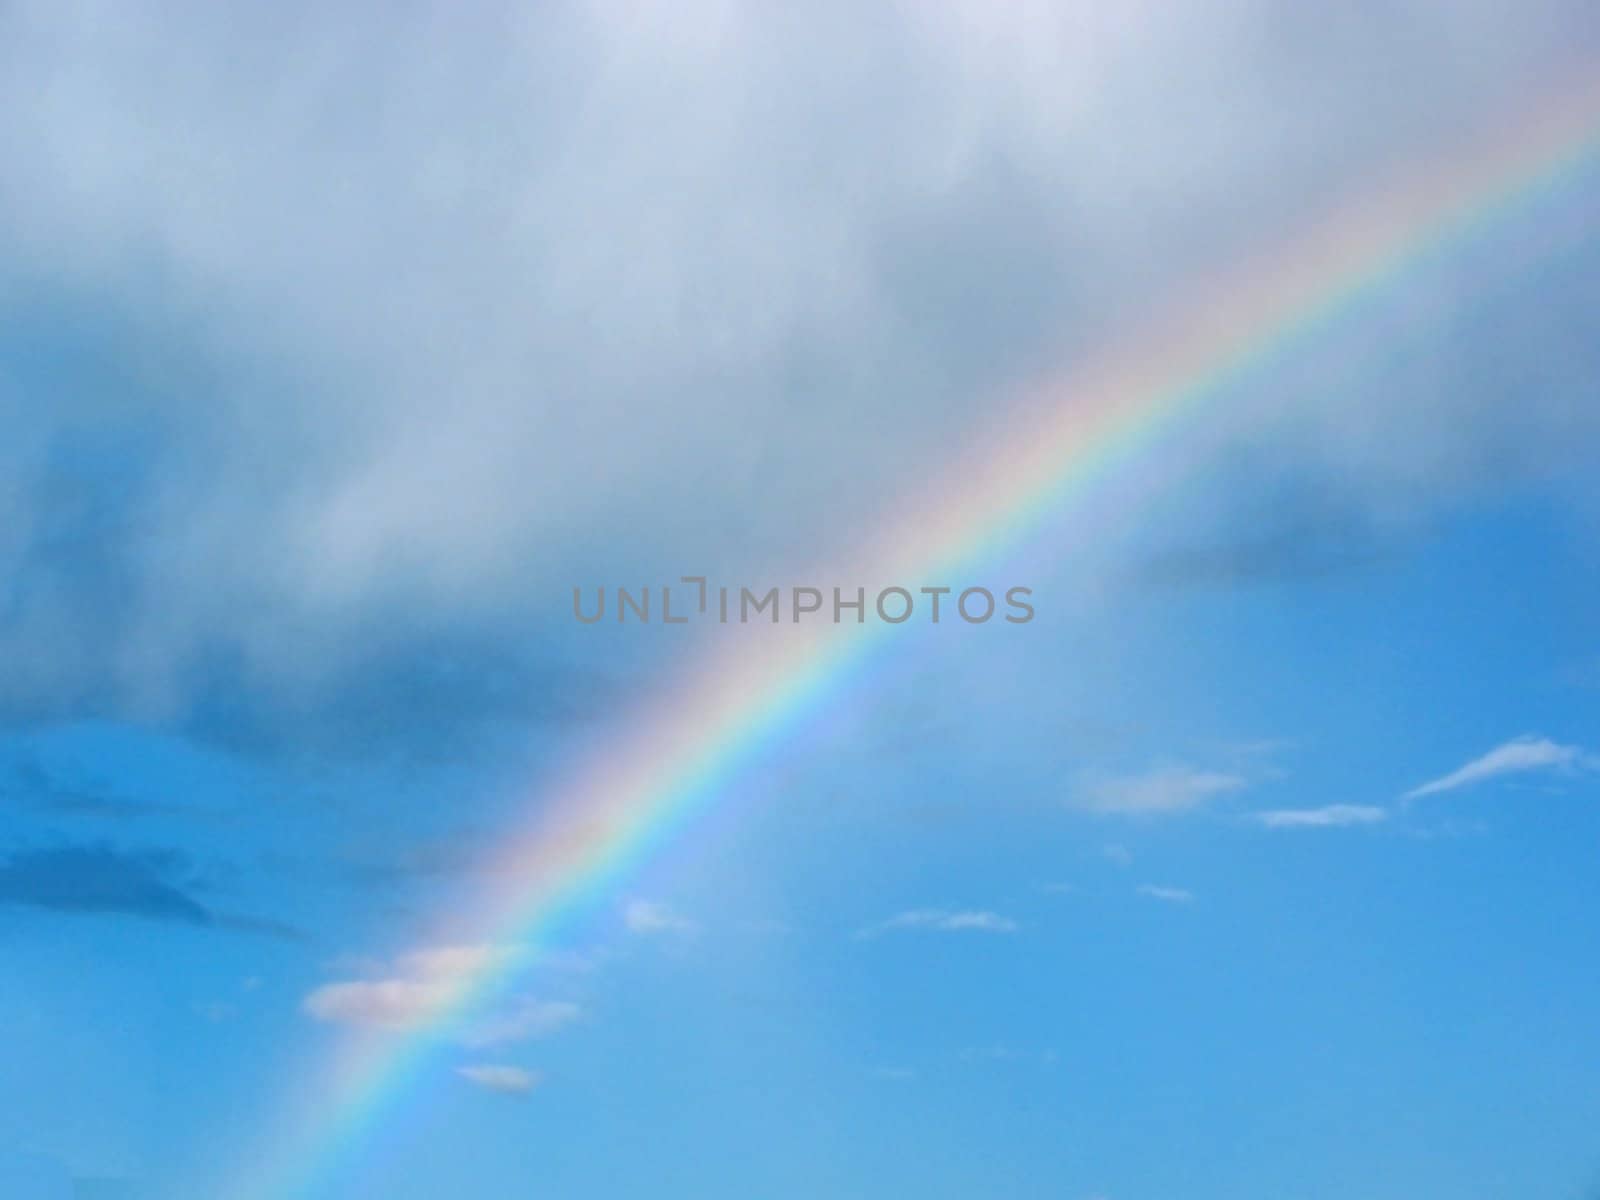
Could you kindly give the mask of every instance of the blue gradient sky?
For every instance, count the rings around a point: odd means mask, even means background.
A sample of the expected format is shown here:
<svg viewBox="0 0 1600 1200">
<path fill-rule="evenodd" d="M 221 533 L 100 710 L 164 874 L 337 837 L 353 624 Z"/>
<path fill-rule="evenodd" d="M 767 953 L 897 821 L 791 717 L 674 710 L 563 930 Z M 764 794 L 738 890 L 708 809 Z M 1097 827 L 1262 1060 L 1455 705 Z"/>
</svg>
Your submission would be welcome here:
<svg viewBox="0 0 1600 1200">
<path fill-rule="evenodd" d="M 790 584 L 857 545 L 911 483 L 958 471 L 962 446 L 1006 424 L 1019 381 L 1080 361 L 1177 293 L 1402 168 L 1508 120 L 1600 63 L 1600 28 L 1586 5 L 1422 2 L 1315 16 L 1299 4 L 1203 2 L 1180 11 L 817 6 L 783 18 L 732 5 L 242 12 L 20 6 L 0 17 L 0 1196 L 17 1200 L 213 1200 L 244 1195 L 338 1048 L 361 1034 L 398 1038 L 473 947 L 465 919 L 493 849 L 534 815 L 559 769 L 616 741 L 657 685 L 715 648 L 716 629 L 578 627 L 570 588 L 705 575 L 737 584 Z M 344 1197 L 753 1197 L 1406 1200 L 1600 1196 L 1600 542 L 1600 162 L 1592 162 L 1343 314 L 1311 342 L 1235 382 L 1144 485 L 1151 502 L 1090 526 L 1065 510 L 981 583 L 1032 586 L 1038 617 L 1026 626 L 908 626 L 858 680 L 743 771 L 705 817 L 561 933 L 558 947 L 428 1063 L 321 1194 Z"/>
</svg>

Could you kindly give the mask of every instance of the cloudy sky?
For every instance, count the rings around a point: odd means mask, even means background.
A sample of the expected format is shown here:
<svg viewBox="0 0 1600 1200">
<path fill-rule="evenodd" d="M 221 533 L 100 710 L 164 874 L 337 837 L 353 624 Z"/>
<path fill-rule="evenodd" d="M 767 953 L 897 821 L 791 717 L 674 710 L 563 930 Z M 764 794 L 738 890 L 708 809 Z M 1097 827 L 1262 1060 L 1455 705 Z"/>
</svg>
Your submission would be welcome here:
<svg viewBox="0 0 1600 1200">
<path fill-rule="evenodd" d="M 1188 5 L 591 3 L 497 6 L 11 4 L 0 16 L 0 1192 L 20 1200 L 629 1196 L 1396 1200 L 1600 1195 L 1600 540 L 1600 20 L 1585 2 L 1200 0 Z M 688 574 L 738 586 L 1029 586 L 1036 618 L 1024 624 L 908 623 L 715 781 L 714 795 L 529 945 L 477 918 L 483 897 L 527 886 L 499 849 L 539 823 L 575 763 L 605 763 L 678 702 L 679 686 L 768 631 L 574 621 L 573 590 L 661 584 Z M 1256 353 L 1162 436 L 1137 446 L 991 551 L 965 544 L 940 579 L 885 577 L 891 551 L 972 484 L 975 446 L 1023 443 L 1037 413 L 1093 407 L 1069 382 L 1198 321 L 1227 282 L 1292 261 L 1339 212 L 1392 211 L 1403 185 L 1532 141 L 1552 113 L 1575 129 L 1552 160 L 1447 199 L 1452 233 L 1326 278 L 1367 282 L 1290 338 L 1252 329 Z M 410 1047 L 423 1027 L 438 1040 L 349 1136 L 324 1083 L 351 1047 Z M 432 1018 L 464 981 L 493 975 L 495 992 L 442 1034 Z"/>
</svg>

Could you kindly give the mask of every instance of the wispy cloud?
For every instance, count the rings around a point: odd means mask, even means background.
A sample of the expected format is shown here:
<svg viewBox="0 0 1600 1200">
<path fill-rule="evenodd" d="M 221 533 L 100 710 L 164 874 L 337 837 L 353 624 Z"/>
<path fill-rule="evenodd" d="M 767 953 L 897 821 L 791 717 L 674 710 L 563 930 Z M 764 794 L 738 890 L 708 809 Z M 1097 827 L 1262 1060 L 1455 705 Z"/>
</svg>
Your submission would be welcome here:
<svg viewBox="0 0 1600 1200">
<path fill-rule="evenodd" d="M 0 858 L 0 904 L 66 913 L 122 915 L 291 938 L 303 936 L 295 928 L 273 919 L 218 912 L 196 896 L 192 878 L 196 871 L 187 856 L 174 850 L 124 851 L 100 844 L 19 851 Z"/>
<path fill-rule="evenodd" d="M 1190 811 L 1219 796 L 1243 789 L 1248 782 L 1243 775 L 1174 765 L 1135 775 L 1112 775 L 1092 774 L 1081 777 L 1075 799 L 1076 806 L 1097 813 L 1124 815 L 1160 815 Z"/>
<path fill-rule="evenodd" d="M 690 934 L 698 931 L 698 924 L 678 913 L 667 905 L 647 900 L 632 900 L 625 905 L 622 913 L 625 926 L 630 932 L 643 935 L 664 934 Z"/>
<path fill-rule="evenodd" d="M 1402 796 L 1407 800 L 1445 793 L 1506 776 L 1541 771 L 1593 770 L 1600 766 L 1600 759 L 1575 745 L 1562 745 L 1544 737 L 1525 735 L 1503 744 L 1447 774 L 1412 789 Z"/>
<path fill-rule="evenodd" d="M 1341 804 L 1335 804 L 1317 808 L 1268 810 L 1252 814 L 1250 819 L 1267 828 L 1282 829 L 1333 828 L 1374 824 L 1384 822 L 1388 816 L 1387 810 L 1378 806 Z"/>
<path fill-rule="evenodd" d="M 397 1033 L 423 1026 L 445 1013 L 484 973 L 504 965 L 516 954 L 516 947 L 488 944 L 432 946 L 408 952 L 388 964 L 368 964 L 373 977 L 332 982 L 315 988 L 301 1002 L 305 1012 L 319 1021 Z M 547 1036 L 581 1018 L 582 1007 L 570 1001 L 542 999 L 525 995 L 513 997 L 456 1036 L 463 1045 L 478 1048 Z"/>
<path fill-rule="evenodd" d="M 1326 513 L 1299 516 L 1265 534 L 1253 533 L 1218 542 L 1174 548 L 1160 553 L 1135 572 L 1136 582 L 1162 587 L 1229 586 L 1288 583 L 1328 578 L 1367 569 L 1382 563 L 1396 551 L 1359 513 Z"/>
<path fill-rule="evenodd" d="M 991 911 L 981 910 L 917 909 L 905 911 L 886 920 L 859 930 L 856 937 L 869 938 L 892 932 L 920 930 L 940 932 L 979 932 L 997 934 L 1014 933 L 1020 927 L 1014 920 Z"/>
<path fill-rule="evenodd" d="M 527 1095 L 541 1082 L 541 1075 L 518 1067 L 500 1064 L 475 1064 L 462 1066 L 457 1069 L 458 1075 L 475 1085 L 486 1090 L 509 1095 Z"/>
<path fill-rule="evenodd" d="M 387 979 L 338 982 L 320 986 L 307 995 L 303 1003 L 304 1010 L 318 1020 L 369 1029 L 397 1032 L 420 1027 L 445 1010 L 459 990 L 447 979 Z"/>
<path fill-rule="evenodd" d="M 0 903 L 69 912 L 117 913 L 201 925 L 211 923 L 211 912 L 188 891 L 182 877 L 190 870 L 186 858 L 177 852 L 161 851 L 124 852 L 100 845 L 20 851 L 0 861 Z"/>
<path fill-rule="evenodd" d="M 1183 888 L 1160 885 L 1144 884 L 1137 889 L 1139 895 L 1161 902 L 1176 904 L 1189 904 L 1193 902 L 1196 896 L 1190 891 Z"/>
</svg>

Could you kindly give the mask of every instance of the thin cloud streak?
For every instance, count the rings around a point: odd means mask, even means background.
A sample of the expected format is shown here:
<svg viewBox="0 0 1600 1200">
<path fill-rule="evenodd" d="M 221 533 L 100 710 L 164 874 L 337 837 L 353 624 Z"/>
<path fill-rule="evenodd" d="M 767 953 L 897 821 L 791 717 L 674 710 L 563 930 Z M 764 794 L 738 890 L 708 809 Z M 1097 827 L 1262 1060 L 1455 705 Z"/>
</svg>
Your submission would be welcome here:
<svg viewBox="0 0 1600 1200">
<path fill-rule="evenodd" d="M 1187 889 L 1169 886 L 1146 884 L 1137 889 L 1139 895 L 1154 900 L 1165 903 L 1186 905 L 1192 903 L 1196 896 Z"/>
<path fill-rule="evenodd" d="M 856 933 L 857 938 L 874 938 L 888 933 L 920 930 L 946 933 L 975 932 L 994 934 L 1011 934 L 1018 930 L 1019 924 L 1012 919 L 991 911 L 977 910 L 917 909 L 905 911 L 877 924 L 865 927 Z"/>
<path fill-rule="evenodd" d="M 500 1064 L 475 1064 L 459 1067 L 456 1074 L 481 1089 L 502 1094 L 519 1096 L 530 1094 L 542 1079 L 538 1073 L 512 1066 Z"/>
<path fill-rule="evenodd" d="M 1091 812 L 1110 815 L 1153 816 L 1174 814 L 1195 810 L 1217 797 L 1242 790 L 1248 782 L 1243 775 L 1181 766 L 1173 766 L 1128 776 L 1087 775 L 1081 779 L 1074 806 Z"/>
<path fill-rule="evenodd" d="M 1367 805 L 1335 804 L 1318 808 L 1269 810 L 1252 814 L 1253 821 L 1269 829 L 1335 828 L 1377 824 L 1388 819 L 1388 811 L 1380 807 Z"/>
<path fill-rule="evenodd" d="M 1503 744 L 1447 774 L 1405 792 L 1402 798 L 1408 801 L 1458 790 L 1498 778 L 1541 771 L 1558 771 L 1595 770 L 1600 767 L 1600 759 L 1575 745 L 1562 745 L 1542 736 L 1526 735 Z"/>
</svg>

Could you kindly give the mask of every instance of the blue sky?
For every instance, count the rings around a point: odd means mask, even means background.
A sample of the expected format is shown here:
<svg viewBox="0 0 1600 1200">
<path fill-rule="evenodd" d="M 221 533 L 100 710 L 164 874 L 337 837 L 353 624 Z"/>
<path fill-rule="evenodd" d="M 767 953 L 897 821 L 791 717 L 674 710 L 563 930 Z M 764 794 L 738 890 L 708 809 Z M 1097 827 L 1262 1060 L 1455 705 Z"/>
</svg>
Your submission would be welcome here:
<svg viewBox="0 0 1600 1200">
<path fill-rule="evenodd" d="M 440 987 L 503 948 L 468 920 L 496 848 L 539 814 L 565 765 L 606 755 L 725 631 L 577 625 L 570 590 L 700 574 L 765 588 L 855 553 L 907 491 L 961 471 L 963 447 L 1008 425 L 1020 383 L 1083 362 L 1194 286 L 1415 163 L 1437 160 L 1594 72 L 1600 31 L 1586 5 L 1416 2 L 1322 14 L 1269 0 L 1096 14 L 1065 5 L 1002 11 L 956 2 L 909 9 L 819 5 L 785 17 L 730 4 L 256 12 L 19 5 L 0 18 L 0 1195 L 19 1200 L 229 1200 L 278 1175 L 282 1130 L 321 1111 L 320 1073 L 353 1038 L 404 1040 Z M 1200 419 L 1125 471 L 1112 520 L 1063 507 L 975 582 L 1032 587 L 1038 616 L 1025 626 L 906 626 L 822 705 L 747 762 L 702 815 L 558 931 L 555 945 L 428 1058 L 316 1196 L 767 1197 L 1398 1200 L 1600 1196 L 1600 551 L 1600 160 L 1437 252 L 1209 401 Z"/>
</svg>

